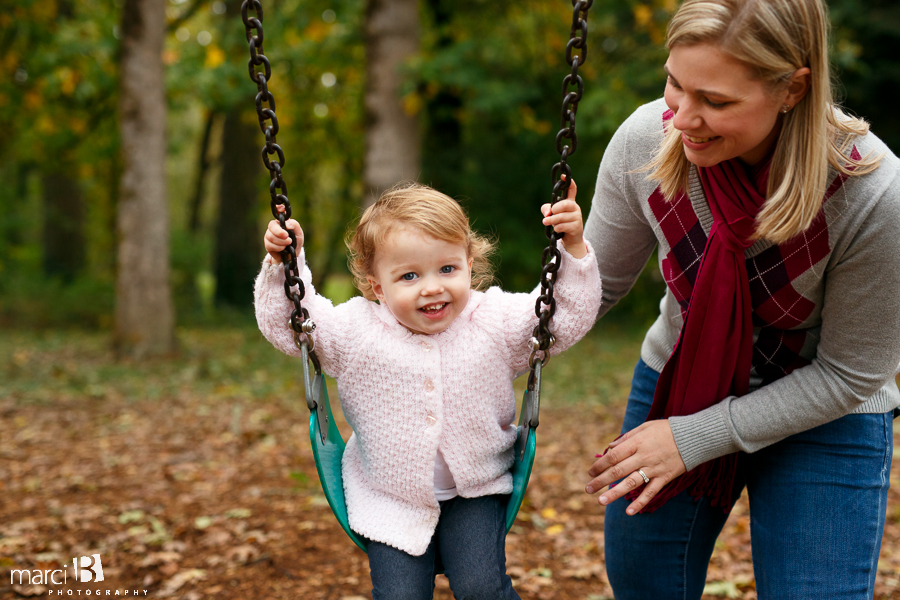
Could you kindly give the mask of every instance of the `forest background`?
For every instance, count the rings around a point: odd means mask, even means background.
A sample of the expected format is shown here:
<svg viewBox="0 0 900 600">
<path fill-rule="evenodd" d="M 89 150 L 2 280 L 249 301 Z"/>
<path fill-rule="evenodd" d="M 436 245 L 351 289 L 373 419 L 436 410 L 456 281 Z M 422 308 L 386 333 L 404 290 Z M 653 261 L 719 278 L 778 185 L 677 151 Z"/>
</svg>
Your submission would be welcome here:
<svg viewBox="0 0 900 600">
<path fill-rule="evenodd" d="M 86 0 L 22 0 L 0 12 L 0 321 L 5 326 L 113 329 L 118 245 L 134 231 L 115 232 L 123 178 L 119 110 L 123 2 L 90 2 Z M 536 207 L 550 198 L 550 168 L 558 159 L 555 149 L 571 12 L 568 2 L 538 0 L 504 3 L 481 0 L 407 2 L 393 9 L 408 12 L 415 49 L 400 65 L 399 102 L 406 116 L 415 121 L 419 157 L 413 176 L 463 201 L 476 227 L 500 239 L 498 281 L 509 290 L 529 290 L 537 281 L 544 238 Z M 221 323 L 223 318 L 246 318 L 250 311 L 252 278 L 263 255 L 260 232 L 270 217 L 267 173 L 258 155 L 264 141 L 254 111 L 255 86 L 247 76 L 247 48 L 238 0 L 167 0 L 164 50 L 166 200 L 168 211 L 170 285 L 177 325 Z M 318 285 L 340 300 L 353 293 L 347 274 L 343 237 L 374 185 L 365 179 L 368 118 L 365 105 L 372 7 L 392 2 L 279 0 L 265 4 L 265 50 L 273 65 L 270 89 L 278 101 L 279 141 L 287 158 L 283 170 L 294 212 L 306 229 L 308 253 Z M 600 159 L 612 132 L 639 105 L 662 95 L 665 31 L 675 0 L 596 0 L 589 13 L 589 55 L 580 72 L 587 83 L 578 112 L 578 147 L 570 161 L 586 214 Z M 843 106 L 873 123 L 873 129 L 894 149 L 900 148 L 900 118 L 891 101 L 900 87 L 900 9 L 889 1 L 833 0 L 830 5 L 833 26 L 832 56 Z M 653 315 L 662 283 L 651 275 L 628 296 L 617 315 L 645 321 Z"/>
<path fill-rule="evenodd" d="M 156 596 L 236 598 L 357 598 L 367 590 L 364 556 L 351 547 L 323 504 L 309 450 L 296 361 L 280 356 L 261 339 L 252 318 L 252 282 L 263 256 L 262 235 L 269 213 L 269 176 L 259 155 L 264 143 L 253 102 L 257 86 L 248 79 L 248 48 L 238 0 L 17 0 L 0 10 L 0 411 L 0 597 L 45 595 L 46 589 L 4 584 L 8 568 L 61 565 L 68 557 L 100 551 L 111 583 L 145 586 Z M 537 283 L 545 239 L 537 208 L 550 198 L 572 12 L 566 0 L 407 0 L 264 0 L 265 53 L 270 59 L 290 202 L 302 225 L 317 288 L 338 302 L 353 295 L 343 237 L 364 203 L 394 180 L 410 176 L 460 199 L 478 229 L 499 239 L 498 282 L 509 290 L 528 291 Z M 508 541 L 511 572 L 523 597 L 602 600 L 610 595 L 602 560 L 602 513 L 582 492 L 585 461 L 617 431 L 642 330 L 656 316 L 663 283 L 652 260 L 633 290 L 578 348 L 548 367 L 539 453 L 525 505 Z M 614 130 L 638 105 L 662 96 L 665 30 L 676 0 L 594 0 L 590 13 L 584 95 L 578 107 L 578 151 L 569 159 L 586 214 L 601 157 Z M 838 95 L 846 110 L 865 118 L 895 152 L 900 151 L 900 114 L 892 104 L 900 94 L 900 5 L 892 0 L 831 0 L 832 48 Z M 710 571 L 709 596 L 755 599 L 744 499 L 729 522 Z M 875 598 L 900 598 L 900 498 L 893 488 Z M 132 65 L 156 13 L 159 81 L 141 80 Z M 392 118 L 406 137 L 377 130 Z M 394 78 L 397 87 L 386 96 L 374 83 Z M 157 160 L 156 178 L 134 174 Z M 158 335 L 159 343 L 142 345 L 140 337 Z"/>
</svg>

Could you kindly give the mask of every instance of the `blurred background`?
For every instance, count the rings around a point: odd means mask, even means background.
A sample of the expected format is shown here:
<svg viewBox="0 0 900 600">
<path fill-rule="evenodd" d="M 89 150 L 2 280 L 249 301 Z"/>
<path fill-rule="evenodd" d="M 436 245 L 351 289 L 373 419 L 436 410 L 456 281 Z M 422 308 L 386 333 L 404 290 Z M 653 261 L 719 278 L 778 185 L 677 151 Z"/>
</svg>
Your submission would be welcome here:
<svg viewBox="0 0 900 600">
<path fill-rule="evenodd" d="M 270 214 L 269 179 L 248 67 L 249 53 L 239 0 L 15 0 L 0 7 L 0 599 L 47 595 L 43 582 L 4 582 L 11 569 L 56 569 L 75 556 L 101 554 L 108 589 L 143 589 L 155 597 L 361 600 L 370 592 L 366 558 L 342 533 L 321 494 L 307 434 L 299 361 L 276 352 L 261 336 L 253 319 L 252 284 L 264 254 L 261 238 Z M 499 239 L 498 282 L 511 291 L 527 291 L 537 285 L 545 239 L 538 208 L 551 193 L 572 12 L 565 0 L 262 0 L 265 56 L 271 61 L 283 170 L 294 217 L 302 223 L 316 287 L 337 302 L 354 295 L 343 241 L 348 228 L 374 194 L 402 179 L 417 179 L 461 200 L 476 228 Z M 618 432 L 643 332 L 657 314 L 663 284 L 653 259 L 631 293 L 572 351 L 554 359 L 544 372 L 539 450 L 525 502 L 507 539 L 509 571 L 523 599 L 612 600 L 603 562 L 603 510 L 584 491 L 586 467 Z M 676 0 L 595 0 L 590 10 L 584 93 L 577 112 L 578 148 L 569 161 L 587 215 L 600 159 L 614 130 L 637 106 L 663 95 L 664 32 Z M 832 57 L 838 95 L 845 109 L 865 118 L 895 152 L 900 150 L 900 5 L 894 0 L 831 0 Z M 739 501 L 715 547 L 704 598 L 755 598 L 746 496 Z M 875 598 L 900 599 L 900 463 L 895 459 Z M 438 578 L 436 598 L 451 598 L 446 579 Z M 336 413 L 345 438 L 351 431 Z"/>
<path fill-rule="evenodd" d="M 21 0 L 0 10 L 0 322 L 4 328 L 81 328 L 115 333 L 117 296 L 123 298 L 140 283 L 116 283 L 118 271 L 139 269 L 149 253 L 169 270 L 155 286 L 171 299 L 173 317 L 159 321 L 163 329 L 246 321 L 252 310 L 252 280 L 262 256 L 261 235 L 269 214 L 268 175 L 259 156 L 264 140 L 254 108 L 255 84 L 248 79 L 248 52 L 239 0 Z M 481 0 L 276 0 L 264 3 L 265 53 L 273 63 L 270 90 L 276 98 L 289 199 L 307 234 L 308 255 L 318 286 L 339 300 L 351 294 L 342 239 L 369 195 L 384 186 L 385 173 L 416 178 L 461 200 L 478 228 L 500 239 L 499 280 L 509 290 L 527 290 L 536 283 L 544 239 L 536 208 L 550 197 L 550 168 L 558 159 L 555 149 L 572 6 L 560 0 L 525 0 L 511 4 Z M 631 110 L 663 93 L 664 32 L 676 1 L 595 0 L 591 9 L 584 97 L 578 109 L 578 151 L 570 160 L 586 214 L 598 165 L 610 135 Z M 900 7 L 889 1 L 832 0 L 832 56 L 843 106 L 871 121 L 874 131 L 896 150 L 900 145 L 900 117 L 892 102 L 900 90 Z M 158 13 L 161 20 L 144 19 L 162 35 L 161 77 L 122 67 L 130 43 L 139 49 L 145 29 L 128 26 L 128 13 Z M 662 282 L 650 276 L 626 299 L 616 318 L 652 319 Z M 139 122 L 138 140 L 164 139 L 164 152 L 123 151 L 122 132 Z M 119 209 L 145 192 L 164 208 L 123 223 Z M 162 191 L 127 184 L 134 169 L 165 174 Z M 396 73 L 395 108 L 387 107 L 378 82 Z M 165 102 L 148 118 L 137 114 L 157 96 Z M 123 331 L 116 344 L 126 354 L 134 344 Z M 123 251 L 138 257 L 116 264 Z M 133 106 L 121 95 L 141 95 Z M 398 138 L 390 128 L 413 132 Z M 162 318 L 154 308 L 143 319 Z M 136 352 L 159 352 L 159 344 Z"/>
</svg>

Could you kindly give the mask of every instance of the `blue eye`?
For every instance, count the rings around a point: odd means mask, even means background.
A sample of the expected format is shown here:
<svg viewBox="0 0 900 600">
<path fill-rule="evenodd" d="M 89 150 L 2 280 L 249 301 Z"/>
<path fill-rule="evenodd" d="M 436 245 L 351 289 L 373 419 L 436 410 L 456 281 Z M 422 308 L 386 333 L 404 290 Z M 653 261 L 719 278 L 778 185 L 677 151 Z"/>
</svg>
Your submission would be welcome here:
<svg viewBox="0 0 900 600">
<path fill-rule="evenodd" d="M 416 279 L 418 276 L 414 273 L 410 272 L 405 274 L 401 276 L 401 279 L 405 281 L 412 281 Z"/>
<path fill-rule="evenodd" d="M 452 273 L 455 269 L 456 271 L 456 267 L 449 265 L 442 267 L 440 271 L 443 274 L 447 274 Z"/>
</svg>

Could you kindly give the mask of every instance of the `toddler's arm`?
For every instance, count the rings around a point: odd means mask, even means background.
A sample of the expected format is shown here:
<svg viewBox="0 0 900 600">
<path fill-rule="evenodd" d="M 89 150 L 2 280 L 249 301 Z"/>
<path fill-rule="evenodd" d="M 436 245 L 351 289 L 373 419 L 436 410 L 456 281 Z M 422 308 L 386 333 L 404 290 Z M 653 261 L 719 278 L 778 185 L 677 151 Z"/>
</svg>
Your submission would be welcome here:
<svg viewBox="0 0 900 600">
<path fill-rule="evenodd" d="M 555 355 L 572 346 L 591 329 L 598 313 L 601 300 L 601 285 L 595 254 L 583 237 L 583 220 L 581 210 L 576 201 L 577 186 L 572 180 L 567 198 L 552 205 L 546 204 L 541 207 L 544 225 L 552 225 L 555 231 L 565 233 L 561 241 L 561 262 L 554 288 L 556 309 L 549 327 L 556 341 L 550 351 L 551 355 Z M 505 341 L 511 367 L 518 372 L 527 370 L 530 351 L 529 343 L 534 328 L 538 322 L 535 312 L 535 304 L 542 290 L 539 284 L 531 294 L 504 293 L 499 290 L 490 290 L 489 295 L 498 295 L 499 314 L 497 334 Z"/>
<path fill-rule="evenodd" d="M 288 355 L 299 356 L 300 352 L 294 341 L 294 333 L 289 324 L 290 315 L 294 309 L 293 303 L 287 299 L 284 289 L 285 275 L 280 253 L 290 242 L 290 238 L 277 221 L 273 219 L 269 224 L 264 239 L 264 245 L 268 254 L 257 277 L 254 291 L 257 322 L 262 334 L 277 348 Z M 298 222 L 292 219 L 286 223 L 294 232 L 298 242 L 298 264 L 305 291 L 301 304 L 309 313 L 317 328 L 312 335 L 315 341 L 315 350 L 325 372 L 332 376 L 339 376 L 345 362 L 345 353 L 351 348 L 354 337 L 354 325 L 353 312 L 346 303 L 336 307 L 327 299 L 317 294 L 312 284 L 312 276 L 305 262 L 305 254 L 302 249 L 303 233 Z"/>
</svg>

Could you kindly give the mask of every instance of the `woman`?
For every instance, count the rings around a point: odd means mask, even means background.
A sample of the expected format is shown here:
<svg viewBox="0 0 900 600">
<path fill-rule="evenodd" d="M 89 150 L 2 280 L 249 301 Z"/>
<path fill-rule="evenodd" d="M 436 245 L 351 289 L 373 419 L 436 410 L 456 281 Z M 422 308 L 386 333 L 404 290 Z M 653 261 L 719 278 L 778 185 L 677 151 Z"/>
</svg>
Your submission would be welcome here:
<svg viewBox="0 0 900 600">
<path fill-rule="evenodd" d="M 900 351 L 900 162 L 861 120 L 848 116 L 833 104 L 827 58 L 827 14 L 820 0 L 685 0 L 668 27 L 665 98 L 641 107 L 618 129 L 603 158 L 585 236 L 596 250 L 604 288 L 604 312 L 630 289 L 656 245 L 667 288 L 659 317 L 645 336 L 620 437 L 590 469 L 589 494 L 619 481 L 598 499 L 606 507 L 605 548 L 608 573 L 617 600 L 700 598 L 715 540 L 741 490 L 748 489 L 754 566 L 758 598 L 872 598 L 884 521 L 892 446 L 892 412 L 900 403 L 896 381 Z"/>
</svg>

